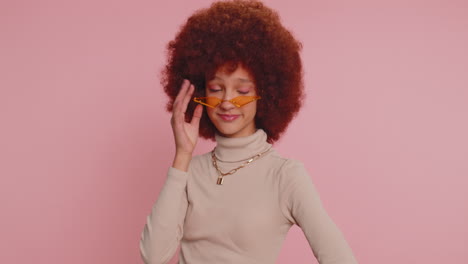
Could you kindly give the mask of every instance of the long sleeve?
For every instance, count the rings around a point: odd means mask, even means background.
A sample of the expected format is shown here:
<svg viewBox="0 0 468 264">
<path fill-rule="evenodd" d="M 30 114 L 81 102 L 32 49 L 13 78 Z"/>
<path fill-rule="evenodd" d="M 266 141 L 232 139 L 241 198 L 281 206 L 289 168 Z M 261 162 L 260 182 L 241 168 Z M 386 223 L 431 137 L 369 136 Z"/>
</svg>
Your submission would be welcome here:
<svg viewBox="0 0 468 264">
<path fill-rule="evenodd" d="M 168 171 L 166 180 L 161 190 L 157 200 L 154 204 L 150 213 L 147 217 L 147 222 L 141 234 L 140 247 L 141 257 L 146 264 L 162 264 L 166 263 L 171 259 L 175 252 L 183 235 L 183 226 L 188 204 L 186 187 L 187 185 L 188 173 L 174 168 L 170 167 Z"/>
<path fill-rule="evenodd" d="M 358 264 L 349 245 L 341 232 L 322 206 L 322 203 L 318 193 L 310 177 L 302 163 L 294 160 L 287 160 L 282 168 L 280 198 L 280 202 L 283 213 L 290 222 L 299 226 L 305 235 L 314 254 L 320 264 Z"/>
</svg>

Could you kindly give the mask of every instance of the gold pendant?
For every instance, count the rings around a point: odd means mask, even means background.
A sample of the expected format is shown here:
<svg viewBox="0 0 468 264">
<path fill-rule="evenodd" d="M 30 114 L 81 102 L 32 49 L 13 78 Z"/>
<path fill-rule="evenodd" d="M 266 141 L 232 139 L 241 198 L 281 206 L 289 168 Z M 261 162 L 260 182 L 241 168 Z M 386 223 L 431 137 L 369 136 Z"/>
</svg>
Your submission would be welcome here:
<svg viewBox="0 0 468 264">
<path fill-rule="evenodd" d="M 217 182 L 218 185 L 222 185 L 223 181 L 223 176 L 222 175 L 218 177 Z"/>
</svg>

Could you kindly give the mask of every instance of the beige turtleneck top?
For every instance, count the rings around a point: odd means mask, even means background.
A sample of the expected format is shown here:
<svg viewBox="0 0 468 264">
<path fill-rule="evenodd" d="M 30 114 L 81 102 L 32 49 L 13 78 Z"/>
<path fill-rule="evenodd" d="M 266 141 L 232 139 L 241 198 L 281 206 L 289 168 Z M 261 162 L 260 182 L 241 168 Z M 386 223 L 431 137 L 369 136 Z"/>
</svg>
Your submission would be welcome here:
<svg viewBox="0 0 468 264">
<path fill-rule="evenodd" d="M 211 153 L 194 156 L 187 172 L 170 167 L 163 187 L 156 202 L 153 206 L 141 235 L 140 246 L 141 257 L 146 264 L 157 264 L 166 263 L 171 259 L 180 243 L 179 264 L 274 264 L 289 228 L 294 224 L 298 225 L 304 233 L 315 256 L 320 264 L 356 264 L 357 262 L 347 242 L 338 228 L 323 208 L 319 195 L 302 163 L 298 161 L 281 157 L 267 141 L 267 134 L 260 128 L 253 135 L 240 138 L 228 138 L 217 135 L 215 152 L 220 170 L 226 172 L 237 167 L 256 154 L 268 151 L 259 158 L 231 175 L 225 176 L 223 185 L 216 185 L 218 174 L 212 163 Z"/>
</svg>

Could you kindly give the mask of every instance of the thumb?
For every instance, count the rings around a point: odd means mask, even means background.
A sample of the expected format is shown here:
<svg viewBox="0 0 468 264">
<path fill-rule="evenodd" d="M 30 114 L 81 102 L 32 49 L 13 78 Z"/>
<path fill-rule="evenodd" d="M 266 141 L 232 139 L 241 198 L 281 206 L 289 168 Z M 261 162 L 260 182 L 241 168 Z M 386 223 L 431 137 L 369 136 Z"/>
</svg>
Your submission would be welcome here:
<svg viewBox="0 0 468 264">
<path fill-rule="evenodd" d="M 193 116 L 191 121 L 191 125 L 196 126 L 198 127 L 199 125 L 203 110 L 203 106 L 201 105 L 197 105 L 194 111 Z"/>
</svg>

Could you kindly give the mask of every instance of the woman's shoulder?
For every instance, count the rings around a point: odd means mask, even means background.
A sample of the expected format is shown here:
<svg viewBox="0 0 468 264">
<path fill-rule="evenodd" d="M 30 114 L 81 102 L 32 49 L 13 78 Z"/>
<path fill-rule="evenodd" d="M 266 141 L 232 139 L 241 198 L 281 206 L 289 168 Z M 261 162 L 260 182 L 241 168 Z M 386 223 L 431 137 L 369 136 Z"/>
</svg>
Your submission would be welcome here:
<svg viewBox="0 0 468 264">
<path fill-rule="evenodd" d="M 301 161 L 293 158 L 285 157 L 280 154 L 275 150 L 273 150 L 272 157 L 272 162 L 279 165 L 280 167 L 280 171 L 285 173 L 304 168 L 304 163 Z"/>
<path fill-rule="evenodd" d="M 294 158 L 284 157 L 275 152 L 274 159 L 276 159 L 275 163 L 279 166 L 278 170 L 280 187 L 284 188 L 288 188 L 292 185 L 296 185 L 306 183 L 311 180 L 311 178 L 305 165 L 302 161 Z"/>
<path fill-rule="evenodd" d="M 192 155 L 191 165 L 195 165 L 202 164 L 207 162 L 211 162 L 211 152 L 205 152 L 207 153 L 197 154 L 193 156 Z"/>
<path fill-rule="evenodd" d="M 303 162 L 297 159 L 281 155 L 280 153 L 273 149 L 268 158 L 268 166 L 270 171 L 274 171 L 274 175 L 276 175 L 280 188 L 288 188 L 288 186 L 297 182 L 302 182 L 304 179 L 309 177 L 308 173 L 305 167 Z"/>
<path fill-rule="evenodd" d="M 209 169 L 211 165 L 211 155 L 209 151 L 208 153 L 198 154 L 193 155 L 191 161 L 190 160 L 189 172 L 192 173 L 197 173 L 201 171 L 205 171 Z"/>
</svg>

